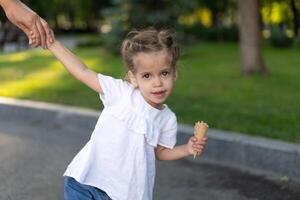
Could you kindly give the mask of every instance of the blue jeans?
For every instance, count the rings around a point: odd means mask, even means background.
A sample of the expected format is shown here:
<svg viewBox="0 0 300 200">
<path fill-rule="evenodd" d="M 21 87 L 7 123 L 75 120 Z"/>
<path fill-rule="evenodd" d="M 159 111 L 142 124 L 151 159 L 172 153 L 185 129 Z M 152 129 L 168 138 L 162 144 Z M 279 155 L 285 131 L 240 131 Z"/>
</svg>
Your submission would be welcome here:
<svg viewBox="0 0 300 200">
<path fill-rule="evenodd" d="M 76 181 L 74 178 L 65 176 L 67 177 L 64 178 L 64 199 L 67 200 L 112 200 L 105 192 L 95 187 L 87 185 L 82 184 Z"/>
</svg>

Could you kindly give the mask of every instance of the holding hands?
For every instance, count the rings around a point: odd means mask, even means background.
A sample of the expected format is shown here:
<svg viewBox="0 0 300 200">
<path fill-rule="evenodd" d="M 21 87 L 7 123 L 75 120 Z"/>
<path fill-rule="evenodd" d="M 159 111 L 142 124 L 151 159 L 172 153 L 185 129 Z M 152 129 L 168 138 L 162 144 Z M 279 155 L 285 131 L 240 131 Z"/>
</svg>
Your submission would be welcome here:
<svg viewBox="0 0 300 200">
<path fill-rule="evenodd" d="M 49 49 L 53 43 L 55 43 L 56 40 L 55 37 L 54 33 L 52 29 L 49 29 L 49 36 L 47 36 L 46 41 L 46 48 L 48 48 Z M 34 44 L 38 42 L 38 38 L 34 32 L 32 31 L 30 31 L 29 41 L 30 41 Z"/>
<path fill-rule="evenodd" d="M 43 49 L 47 48 L 47 42 L 48 40 L 51 44 L 53 42 L 53 38 L 51 34 L 51 30 L 49 27 L 47 22 L 38 15 L 32 10 L 20 1 L 18 0 L 0 0 L 0 4 L 4 10 L 8 19 L 14 24 L 18 27 L 23 30 L 23 31 L 27 36 L 29 40 L 29 44 L 35 46 L 33 47 L 37 47 L 40 45 Z M 31 32 L 33 32 L 33 37 L 35 38 L 31 38 Z"/>
</svg>

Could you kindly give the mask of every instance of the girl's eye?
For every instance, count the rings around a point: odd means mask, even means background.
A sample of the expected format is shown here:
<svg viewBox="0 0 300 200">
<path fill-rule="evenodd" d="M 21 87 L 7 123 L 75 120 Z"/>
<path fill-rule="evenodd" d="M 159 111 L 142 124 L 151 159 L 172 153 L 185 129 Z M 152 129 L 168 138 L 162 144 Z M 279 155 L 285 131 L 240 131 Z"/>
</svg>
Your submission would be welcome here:
<svg viewBox="0 0 300 200">
<path fill-rule="evenodd" d="M 170 72 L 166 71 L 165 71 L 161 73 L 163 74 L 161 75 L 166 76 L 170 74 Z"/>
<path fill-rule="evenodd" d="M 141 77 L 145 79 L 146 79 L 150 78 L 150 74 L 145 74 Z"/>
</svg>

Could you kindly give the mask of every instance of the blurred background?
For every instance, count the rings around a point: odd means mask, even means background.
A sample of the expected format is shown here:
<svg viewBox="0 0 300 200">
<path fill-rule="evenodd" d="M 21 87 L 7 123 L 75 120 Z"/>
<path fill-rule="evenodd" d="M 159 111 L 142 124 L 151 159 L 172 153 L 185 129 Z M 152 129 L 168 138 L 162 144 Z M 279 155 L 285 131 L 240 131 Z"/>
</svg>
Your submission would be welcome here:
<svg viewBox="0 0 300 200">
<path fill-rule="evenodd" d="M 75 0 L 71 2 L 64 0 L 43 1 L 35 0 L 23 0 L 23 2 L 36 11 L 41 17 L 45 18 L 53 29 L 58 33 L 91 33 L 108 34 L 109 39 L 104 41 L 106 46 L 116 48 L 115 43 L 123 38 L 126 33 L 133 28 L 142 28 L 150 26 L 169 28 L 175 29 L 177 33 L 180 33 L 179 39 L 186 41 L 200 39 L 215 41 L 238 41 L 238 0 L 211 1 L 207 0 L 195 0 L 191 1 L 177 0 L 173 1 L 167 0 L 104 0 L 100 1 L 94 0 Z M 259 22 L 261 27 L 262 35 L 265 39 L 269 39 L 273 47 L 300 47 L 299 34 L 299 11 L 300 4 L 299 0 L 262 0 L 251 2 L 254 4 L 259 2 Z M 6 19 L 3 11 L 0 16 L 2 33 L 1 34 L 1 41 L 3 41 L 3 34 L 6 34 Z"/>
<path fill-rule="evenodd" d="M 182 48 L 182 58 L 179 64 L 180 75 L 174 92 L 167 103 L 176 113 L 180 123 L 192 124 L 199 120 L 207 121 L 211 127 L 296 143 L 300 142 L 300 65 L 300 50 L 299 21 L 300 0 L 218 0 L 214 1 L 206 0 L 104 0 L 100 1 L 92 0 L 54 0 L 50 1 L 30 0 L 22 1 L 44 18 L 54 30 L 58 39 L 63 42 L 91 68 L 99 72 L 123 79 L 126 71 L 120 58 L 119 51 L 122 40 L 129 30 L 151 26 L 173 30 Z M 0 96 L 49 102 L 97 109 L 101 108 L 98 96 L 71 77 L 47 50 L 29 48 L 26 36 L 7 21 L 3 11 L 0 12 L 0 48 L 2 52 L 0 56 Z"/>
</svg>

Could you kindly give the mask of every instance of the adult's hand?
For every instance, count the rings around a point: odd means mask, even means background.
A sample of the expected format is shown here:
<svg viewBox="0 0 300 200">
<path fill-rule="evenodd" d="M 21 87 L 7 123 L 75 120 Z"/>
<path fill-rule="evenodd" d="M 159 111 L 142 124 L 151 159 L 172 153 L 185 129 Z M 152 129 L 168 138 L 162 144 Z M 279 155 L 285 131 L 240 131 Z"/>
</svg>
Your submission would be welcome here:
<svg viewBox="0 0 300 200">
<path fill-rule="evenodd" d="M 43 48 L 47 48 L 47 45 L 46 40 L 48 40 L 51 44 L 53 41 L 53 37 L 52 37 L 50 29 L 47 22 L 38 15 L 32 10 L 24 4 L 18 0 L 0 0 L 0 4 L 3 8 L 5 12 L 8 19 L 14 24 L 24 31 L 24 32 L 27 36 L 29 40 L 29 44 L 31 44 L 35 47 L 39 46 L 40 44 Z M 34 43 L 31 39 L 30 35 L 30 31 L 32 31 L 35 38 Z"/>
</svg>

